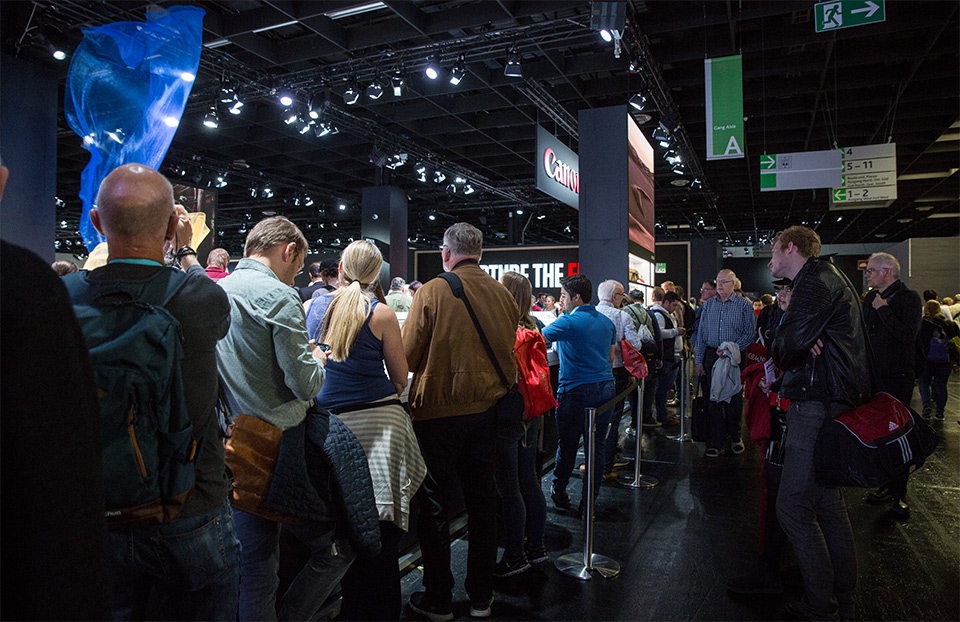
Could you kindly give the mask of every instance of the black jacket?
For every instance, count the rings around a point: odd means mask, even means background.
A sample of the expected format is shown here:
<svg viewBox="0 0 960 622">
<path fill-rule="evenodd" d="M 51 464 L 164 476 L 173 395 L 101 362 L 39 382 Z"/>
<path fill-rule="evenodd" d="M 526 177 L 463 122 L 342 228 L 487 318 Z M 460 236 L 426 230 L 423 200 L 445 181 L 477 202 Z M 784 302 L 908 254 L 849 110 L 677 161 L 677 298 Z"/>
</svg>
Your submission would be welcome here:
<svg viewBox="0 0 960 622">
<path fill-rule="evenodd" d="M 861 321 L 861 309 L 859 297 L 847 280 L 828 259 L 809 258 L 794 279 L 792 297 L 772 345 L 773 361 L 784 373 L 779 395 L 792 400 L 834 402 L 841 402 L 854 406 L 865 403 L 872 395 L 868 368 L 866 346 Z M 809 351 L 819 338 L 824 344 L 820 356 L 813 356 Z"/>
<path fill-rule="evenodd" d="M 864 318 L 874 360 L 871 369 L 875 373 L 876 388 L 896 395 L 895 386 L 905 383 L 912 387 L 914 378 L 915 358 L 915 343 L 922 319 L 922 302 L 920 296 L 898 280 L 881 292 L 874 290 L 868 293 L 863 302 Z M 873 308 L 873 303 L 877 296 L 881 296 L 888 304 L 878 309 Z"/>
<path fill-rule="evenodd" d="M 923 317 L 915 346 L 915 372 L 917 376 L 923 373 L 924 369 L 928 363 L 926 359 L 930 346 L 931 338 L 943 334 L 948 339 L 960 336 L 960 327 L 957 322 L 948 320 L 942 315 L 932 317 Z M 933 365 L 950 365 L 950 363 L 929 363 Z"/>
</svg>

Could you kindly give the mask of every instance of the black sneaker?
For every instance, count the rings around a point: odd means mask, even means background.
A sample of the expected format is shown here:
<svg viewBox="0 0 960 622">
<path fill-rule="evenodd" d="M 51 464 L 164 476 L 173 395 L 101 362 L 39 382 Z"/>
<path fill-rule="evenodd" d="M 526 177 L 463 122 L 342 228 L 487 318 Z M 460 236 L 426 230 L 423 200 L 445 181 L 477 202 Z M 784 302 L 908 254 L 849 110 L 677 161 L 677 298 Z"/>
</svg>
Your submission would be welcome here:
<svg viewBox="0 0 960 622">
<path fill-rule="evenodd" d="M 899 519 L 907 519 L 910 515 L 910 507 L 901 499 L 897 499 L 895 498 L 892 505 L 889 510 L 890 514 Z"/>
<path fill-rule="evenodd" d="M 472 601 L 469 613 L 470 616 L 476 618 L 485 618 L 490 617 L 492 604 L 494 600 L 492 596 L 486 601 Z"/>
<path fill-rule="evenodd" d="M 884 487 L 871 492 L 866 497 L 866 502 L 871 505 L 881 505 L 889 502 L 893 499 L 892 493 L 889 489 Z"/>
<path fill-rule="evenodd" d="M 503 578 L 519 574 L 528 570 L 532 567 L 524 556 L 515 561 L 509 561 L 504 558 L 496 564 L 493 575 L 498 578 Z"/>
<path fill-rule="evenodd" d="M 425 591 L 420 591 L 410 595 L 409 604 L 410 608 L 415 612 L 425 616 L 433 622 L 445 622 L 455 619 L 450 605 L 444 606 L 431 602 L 427 600 Z"/>
<path fill-rule="evenodd" d="M 571 504 L 570 499 L 565 490 L 554 488 L 552 492 L 551 497 L 556 507 L 563 509 L 569 509 Z"/>
<path fill-rule="evenodd" d="M 544 547 L 540 547 L 535 549 L 526 549 L 526 557 L 530 564 L 539 564 L 550 560 Z"/>
</svg>

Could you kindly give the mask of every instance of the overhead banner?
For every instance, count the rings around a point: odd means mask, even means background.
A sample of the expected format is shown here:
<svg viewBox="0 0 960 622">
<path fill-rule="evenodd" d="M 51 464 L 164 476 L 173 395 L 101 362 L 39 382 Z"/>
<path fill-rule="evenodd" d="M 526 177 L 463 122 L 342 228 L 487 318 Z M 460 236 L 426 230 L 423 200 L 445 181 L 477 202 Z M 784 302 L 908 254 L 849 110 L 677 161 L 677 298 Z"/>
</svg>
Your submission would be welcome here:
<svg viewBox="0 0 960 622">
<path fill-rule="evenodd" d="M 841 150 L 841 162 L 843 169 L 841 186 L 831 191 L 830 210 L 840 210 L 878 208 L 888 207 L 897 197 L 897 176 L 896 143 L 848 147 Z"/>
<path fill-rule="evenodd" d="M 536 187 L 547 194 L 579 210 L 579 163 L 578 156 L 558 139 L 542 127 L 537 125 L 537 158 L 535 162 L 536 172 Z"/>
<path fill-rule="evenodd" d="M 742 57 L 738 55 L 705 60 L 706 145 L 707 149 L 706 160 L 736 159 L 744 157 L 742 73 Z"/>
<path fill-rule="evenodd" d="M 762 155 L 760 159 L 760 192 L 822 188 L 838 188 L 842 183 L 841 151 L 837 149 L 828 150 Z"/>
</svg>

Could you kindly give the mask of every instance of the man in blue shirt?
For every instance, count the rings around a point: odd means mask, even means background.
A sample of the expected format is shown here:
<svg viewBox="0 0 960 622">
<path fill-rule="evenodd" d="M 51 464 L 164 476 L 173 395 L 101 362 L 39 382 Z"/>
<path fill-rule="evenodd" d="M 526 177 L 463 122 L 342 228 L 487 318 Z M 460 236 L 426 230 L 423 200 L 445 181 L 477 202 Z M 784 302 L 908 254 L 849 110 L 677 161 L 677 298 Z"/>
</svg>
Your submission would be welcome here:
<svg viewBox="0 0 960 622">
<path fill-rule="evenodd" d="M 575 461 L 579 442 L 585 431 L 584 412 L 586 408 L 596 408 L 615 397 L 615 383 L 612 370 L 616 329 L 612 322 L 589 303 L 593 289 L 590 280 L 582 274 L 575 274 L 561 279 L 561 301 L 567 314 L 560 317 L 543 330 L 543 337 L 549 343 L 555 341 L 560 360 L 557 419 L 559 437 L 556 464 L 553 477 L 552 499 L 558 508 L 570 508 L 570 501 L 566 489 Z M 605 457 L 604 443 L 597 441 L 593 471 L 595 495 L 599 492 Z M 596 430 L 605 431 L 610 423 L 612 409 L 596 413 Z M 585 503 L 581 497 L 581 509 Z"/>
</svg>

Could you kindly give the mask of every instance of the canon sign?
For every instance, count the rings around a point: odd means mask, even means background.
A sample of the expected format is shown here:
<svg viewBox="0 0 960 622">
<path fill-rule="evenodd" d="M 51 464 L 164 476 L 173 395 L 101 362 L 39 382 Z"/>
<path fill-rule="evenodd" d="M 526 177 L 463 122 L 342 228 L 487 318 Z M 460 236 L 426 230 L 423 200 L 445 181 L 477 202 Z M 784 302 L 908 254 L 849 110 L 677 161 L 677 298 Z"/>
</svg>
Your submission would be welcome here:
<svg viewBox="0 0 960 622">
<path fill-rule="evenodd" d="M 536 172 L 537 188 L 549 195 L 575 208 L 579 208 L 579 164 L 577 155 L 559 140 L 543 128 L 538 125 L 537 130 L 537 152 L 540 161 L 536 163 Z"/>
<path fill-rule="evenodd" d="M 577 171 L 558 159 L 552 148 L 547 147 L 544 151 L 543 162 L 544 169 L 548 176 L 554 179 L 559 183 L 576 193 L 579 193 L 579 174 Z"/>
</svg>

